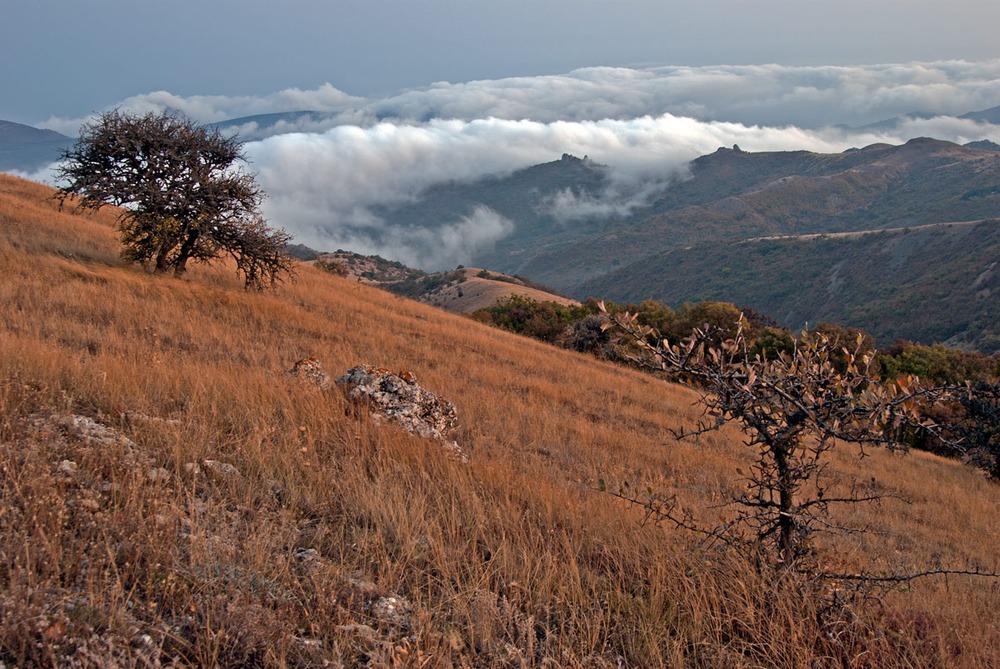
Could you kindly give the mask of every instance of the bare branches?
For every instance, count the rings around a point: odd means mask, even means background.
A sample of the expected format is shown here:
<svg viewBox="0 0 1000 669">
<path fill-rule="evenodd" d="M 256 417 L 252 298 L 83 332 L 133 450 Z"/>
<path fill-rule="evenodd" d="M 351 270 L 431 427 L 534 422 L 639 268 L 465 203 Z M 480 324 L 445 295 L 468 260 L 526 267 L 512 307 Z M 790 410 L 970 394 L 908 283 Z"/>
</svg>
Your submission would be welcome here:
<svg viewBox="0 0 1000 669">
<path fill-rule="evenodd" d="M 936 568 L 916 572 L 884 575 L 836 573 L 824 572 L 805 572 L 809 575 L 828 580 L 851 581 L 872 584 L 908 584 L 917 579 L 932 576 L 945 576 L 952 575 L 973 576 L 991 578 L 1000 578 L 1000 572 L 975 569 L 952 569 Z"/>
<path fill-rule="evenodd" d="M 66 151 L 56 176 L 67 183 L 56 194 L 62 205 L 72 198 L 82 208 L 95 210 L 107 205 L 122 207 L 118 222 L 123 246 L 122 254 L 126 261 L 152 265 L 157 272 L 172 270 L 177 277 L 184 274 L 189 261 L 208 262 L 222 255 L 232 255 L 248 289 L 274 285 L 291 272 L 291 260 L 283 251 L 290 237 L 286 233 L 269 229 L 258 211 L 265 196 L 251 175 L 235 167 L 244 160 L 241 141 L 201 127 L 179 115 L 150 113 L 138 116 L 115 110 L 101 115 L 95 122 L 84 127 L 77 145 Z"/>
<path fill-rule="evenodd" d="M 910 429 L 933 429 L 933 425 L 921 421 L 920 404 L 944 395 L 944 389 L 923 388 L 913 377 L 882 383 L 874 376 L 872 348 L 859 336 L 853 347 L 835 346 L 821 333 L 804 333 L 791 350 L 771 357 L 753 352 L 741 318 L 730 337 L 709 328 L 696 329 L 685 341 L 670 343 L 630 314 L 609 314 L 610 325 L 618 330 L 617 344 L 627 359 L 644 368 L 663 372 L 700 390 L 705 418 L 695 427 L 674 432 L 677 439 L 697 436 L 732 422 L 738 423 L 755 455 L 745 491 L 735 499 L 736 515 L 724 533 L 739 543 L 765 550 L 787 567 L 796 566 L 812 552 L 812 534 L 823 531 L 851 531 L 827 520 L 832 504 L 876 503 L 893 496 L 876 490 L 830 496 L 823 482 L 827 453 L 840 440 L 864 446 L 905 447 L 901 440 Z M 670 520 L 679 526 L 691 529 L 690 519 L 677 517 L 676 507 L 641 501 L 653 517 Z M 699 529 L 700 533 L 714 535 L 712 530 Z"/>
</svg>

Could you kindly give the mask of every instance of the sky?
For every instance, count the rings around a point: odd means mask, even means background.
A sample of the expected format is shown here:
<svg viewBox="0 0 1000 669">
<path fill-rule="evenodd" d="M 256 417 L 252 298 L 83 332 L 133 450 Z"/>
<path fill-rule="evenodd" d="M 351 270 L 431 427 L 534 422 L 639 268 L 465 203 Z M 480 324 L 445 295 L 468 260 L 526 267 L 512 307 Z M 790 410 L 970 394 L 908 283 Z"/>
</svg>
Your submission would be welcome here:
<svg viewBox="0 0 1000 669">
<path fill-rule="evenodd" d="M 308 245 L 382 254 L 430 269 L 456 264 L 510 232 L 514 223 L 482 208 L 433 229 L 397 229 L 371 212 L 373 205 L 406 201 L 437 180 L 474 178 L 556 159 L 565 151 L 610 165 L 615 180 L 603 203 L 560 201 L 562 216 L 629 209 L 684 175 L 685 165 L 697 156 L 738 142 L 744 150 L 841 150 L 878 141 L 897 143 L 923 134 L 953 141 L 1000 140 L 1000 127 L 955 118 L 963 113 L 1000 106 L 1000 4 L 993 0 L 519 0 L 195 0 L 0 0 L 6 30 L 0 45 L 0 118 L 74 134 L 87 118 L 115 106 L 134 111 L 174 109 L 205 123 L 263 113 L 309 110 L 323 113 L 268 129 L 249 124 L 239 128 L 254 172 L 269 195 L 264 214 Z M 880 129 L 849 129 L 911 112 L 929 116 Z"/>
</svg>

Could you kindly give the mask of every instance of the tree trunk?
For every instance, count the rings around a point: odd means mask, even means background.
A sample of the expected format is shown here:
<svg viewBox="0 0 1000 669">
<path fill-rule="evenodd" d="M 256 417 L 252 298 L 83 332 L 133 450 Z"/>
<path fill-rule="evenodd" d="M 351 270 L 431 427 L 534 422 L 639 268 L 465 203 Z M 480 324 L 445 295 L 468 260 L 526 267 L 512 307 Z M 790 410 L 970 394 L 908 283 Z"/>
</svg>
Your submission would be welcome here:
<svg viewBox="0 0 1000 669">
<path fill-rule="evenodd" d="M 177 258 L 174 262 L 174 277 L 181 278 L 186 271 L 186 263 L 191 256 L 200 233 L 197 229 L 189 232 L 182 244 Z"/>
<path fill-rule="evenodd" d="M 164 273 L 168 270 L 169 266 L 167 261 L 167 257 L 169 253 L 170 247 L 163 243 L 158 250 L 155 263 L 155 273 Z"/>
<path fill-rule="evenodd" d="M 790 469 L 788 444 L 779 442 L 771 445 L 771 450 L 774 457 L 777 476 L 777 487 L 779 495 L 778 517 L 779 539 L 778 546 L 781 558 L 786 567 L 791 567 L 797 557 L 796 538 L 796 523 L 793 515 L 795 484 L 793 475 Z"/>
</svg>

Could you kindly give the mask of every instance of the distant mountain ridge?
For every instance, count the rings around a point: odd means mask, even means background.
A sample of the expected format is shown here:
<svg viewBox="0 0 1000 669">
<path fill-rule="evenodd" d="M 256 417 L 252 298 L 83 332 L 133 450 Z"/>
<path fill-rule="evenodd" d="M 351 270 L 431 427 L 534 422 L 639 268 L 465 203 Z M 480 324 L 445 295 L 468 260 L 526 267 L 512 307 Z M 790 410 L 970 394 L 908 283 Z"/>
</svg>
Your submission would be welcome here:
<svg viewBox="0 0 1000 669">
<path fill-rule="evenodd" d="M 819 154 L 805 151 L 748 153 L 725 148 L 692 162 L 690 179 L 673 184 L 658 201 L 616 224 L 604 234 L 584 238 L 555 252 L 541 252 L 528 259 L 519 254 L 517 272 L 576 295 L 582 283 L 652 253 L 714 241 L 730 241 L 772 235 L 844 232 L 992 218 L 1000 211 L 1000 153 L 920 137 L 900 146 L 880 144 L 836 154 Z"/>
<path fill-rule="evenodd" d="M 0 120 L 0 171 L 15 171 L 31 172 L 41 169 L 58 160 L 62 152 L 73 144 L 73 139 L 54 131 L 35 128 L 31 126 L 9 121 Z"/>
<path fill-rule="evenodd" d="M 434 220 L 446 220 L 481 202 L 515 222 L 513 233 L 473 259 L 471 264 L 529 277 L 579 299 L 598 297 L 637 302 L 650 296 L 670 304 L 711 299 L 734 302 L 766 312 L 792 328 L 824 319 L 867 329 L 886 344 L 896 337 L 996 350 L 1000 316 L 991 306 L 997 293 L 987 272 L 976 290 L 970 288 L 997 257 L 990 225 L 953 226 L 964 235 L 953 246 L 941 245 L 959 234 L 903 229 L 938 224 L 989 221 L 1000 215 L 1000 152 L 920 137 L 900 146 L 877 144 L 832 155 L 802 151 L 753 153 L 724 148 L 693 161 L 688 179 L 676 181 L 651 203 L 620 215 L 568 221 L 555 219 L 543 206 L 552 193 L 565 192 L 597 197 L 607 185 L 607 168 L 573 157 L 469 184 L 450 184 L 432 188 L 419 202 L 379 213 L 394 224 L 428 225 Z M 886 274 L 878 235 L 837 235 L 890 229 L 887 239 L 925 240 L 894 271 Z M 859 265 L 843 276 L 844 290 L 825 291 L 841 279 L 820 271 L 844 260 L 844 269 L 866 257 L 871 267 Z M 773 258 L 773 264 L 757 259 L 759 253 Z"/>
<path fill-rule="evenodd" d="M 890 131 L 898 128 L 905 123 L 913 121 L 927 120 L 943 116 L 951 116 L 946 114 L 927 112 L 910 112 L 910 113 L 858 126 L 841 125 L 837 127 L 858 131 Z M 992 124 L 1000 124 L 1000 105 L 987 109 L 968 112 L 955 117 L 960 119 Z"/>
</svg>

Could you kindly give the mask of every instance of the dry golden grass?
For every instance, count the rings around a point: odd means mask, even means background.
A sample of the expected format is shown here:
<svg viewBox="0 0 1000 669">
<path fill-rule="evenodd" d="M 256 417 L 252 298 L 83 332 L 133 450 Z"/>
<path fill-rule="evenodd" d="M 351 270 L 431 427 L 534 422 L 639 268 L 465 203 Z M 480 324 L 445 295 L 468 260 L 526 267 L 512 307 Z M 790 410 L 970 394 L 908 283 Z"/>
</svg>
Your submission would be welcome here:
<svg viewBox="0 0 1000 669">
<path fill-rule="evenodd" d="M 478 276 L 483 271 L 478 268 L 463 268 L 462 272 L 466 280 L 456 284 L 450 284 L 427 295 L 422 301 L 435 305 L 456 313 L 470 314 L 480 309 L 489 308 L 514 295 L 518 295 L 540 302 L 548 301 L 568 306 L 579 305 L 578 301 L 534 288 L 507 281 Z M 502 273 L 490 272 L 491 275 L 505 277 Z"/>
<path fill-rule="evenodd" d="M 689 535 L 641 523 L 642 513 L 594 490 L 596 480 L 633 480 L 678 497 L 703 519 L 725 512 L 714 508 L 740 485 L 734 470 L 749 460 L 738 433 L 726 430 L 694 442 L 676 442 L 667 431 L 696 420 L 695 394 L 648 377 L 522 338 L 304 266 L 295 282 L 270 295 L 244 293 L 231 267 L 195 268 L 184 281 L 152 276 L 118 262 L 112 213 L 83 217 L 56 210 L 48 188 L 0 176 L 0 661 L 10 666 L 189 666 L 630 667 L 995 666 L 1000 663 L 999 585 L 966 579 L 919 581 L 912 588 L 829 612 L 818 590 L 770 583 L 738 557 L 695 548 Z M 889 570 L 933 565 L 996 567 L 994 538 L 1000 535 L 1000 490 L 973 470 L 932 456 L 871 453 L 862 460 L 847 446 L 835 451 L 835 468 L 845 487 L 856 478 L 913 501 L 844 510 L 836 520 L 872 525 L 871 534 L 824 539 L 822 553 L 834 568 Z M 413 371 L 422 385 L 457 404 L 462 425 L 456 438 L 471 460 L 459 464 L 436 445 L 357 416 L 337 391 L 319 391 L 282 375 L 295 360 L 315 355 L 334 376 L 362 362 Z M 83 414 L 118 430 L 135 444 L 100 445 L 75 436 L 52 417 Z M 405 597 L 413 615 L 396 625 L 377 612 L 379 597 Z M 193 474 L 185 465 L 209 460 L 232 464 L 240 475 Z"/>
</svg>

